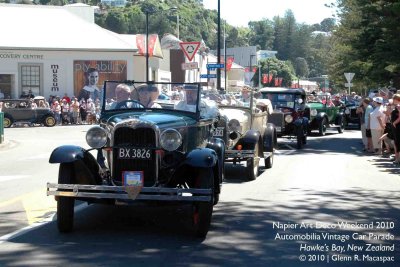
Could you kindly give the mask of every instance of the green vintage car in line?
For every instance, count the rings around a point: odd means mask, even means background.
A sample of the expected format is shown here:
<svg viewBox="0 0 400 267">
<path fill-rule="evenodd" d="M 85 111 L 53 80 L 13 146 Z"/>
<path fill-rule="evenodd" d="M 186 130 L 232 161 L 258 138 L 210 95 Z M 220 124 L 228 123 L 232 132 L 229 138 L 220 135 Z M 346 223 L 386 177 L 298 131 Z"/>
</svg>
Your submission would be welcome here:
<svg viewBox="0 0 400 267">
<path fill-rule="evenodd" d="M 331 96 L 329 94 L 317 95 L 312 94 L 307 96 L 307 105 L 310 110 L 310 122 L 308 130 L 310 134 L 314 129 L 320 136 L 324 136 L 328 128 L 336 128 L 339 133 L 343 133 L 345 126 L 345 118 L 343 108 L 339 106 L 335 106 L 332 102 Z"/>
</svg>

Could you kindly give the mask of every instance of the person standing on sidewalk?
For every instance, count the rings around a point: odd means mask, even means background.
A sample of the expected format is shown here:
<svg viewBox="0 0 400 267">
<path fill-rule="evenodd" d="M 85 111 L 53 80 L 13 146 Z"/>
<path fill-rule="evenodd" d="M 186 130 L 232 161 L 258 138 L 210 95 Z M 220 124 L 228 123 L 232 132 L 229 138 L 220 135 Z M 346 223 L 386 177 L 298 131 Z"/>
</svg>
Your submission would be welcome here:
<svg viewBox="0 0 400 267">
<path fill-rule="evenodd" d="M 371 99 L 368 97 L 364 99 L 363 104 L 364 110 L 365 110 L 363 118 L 365 127 L 365 134 L 367 142 L 364 150 L 367 152 L 371 152 L 373 151 L 371 134 L 370 123 L 370 114 L 373 110 L 373 108 L 371 104 Z"/>
<path fill-rule="evenodd" d="M 374 152 L 376 154 L 382 154 L 382 147 L 379 141 L 380 137 L 384 134 L 383 133 L 385 126 L 385 114 L 384 114 L 382 106 L 383 102 L 383 98 L 381 97 L 375 97 L 373 99 L 375 107 L 373 111 L 370 114 L 370 123 L 371 135 Z"/>
<path fill-rule="evenodd" d="M 393 97 L 393 105 L 394 107 L 391 113 L 391 121 L 393 126 L 392 128 L 395 146 L 394 147 L 395 156 L 394 159 L 394 163 L 400 164 L 400 154 L 399 156 L 400 150 L 400 94 L 395 94 Z"/>
</svg>

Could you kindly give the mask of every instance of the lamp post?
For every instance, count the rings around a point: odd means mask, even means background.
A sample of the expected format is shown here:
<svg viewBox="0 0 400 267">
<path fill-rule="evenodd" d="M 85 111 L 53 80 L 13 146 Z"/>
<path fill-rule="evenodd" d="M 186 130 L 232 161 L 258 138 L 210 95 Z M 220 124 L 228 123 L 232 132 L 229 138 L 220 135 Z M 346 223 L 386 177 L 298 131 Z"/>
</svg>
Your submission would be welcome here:
<svg viewBox="0 0 400 267">
<path fill-rule="evenodd" d="M 146 9 L 145 11 L 146 17 L 146 50 L 146 83 L 150 82 L 149 81 L 149 53 L 148 48 L 149 30 L 149 20 L 148 22 L 149 16 L 149 10 Z"/>
<path fill-rule="evenodd" d="M 253 71 L 252 66 L 252 58 L 256 56 L 257 55 L 250 55 L 250 57 L 249 68 L 251 73 Z M 253 84 L 254 86 L 254 81 Z M 254 78 L 254 75 L 253 76 Z"/>
<path fill-rule="evenodd" d="M 221 37 L 221 28 L 220 21 L 221 17 L 220 10 L 220 0 L 218 0 L 218 4 L 217 15 L 218 13 L 217 20 L 217 32 L 218 36 L 217 41 L 217 63 L 220 64 L 221 62 Z M 217 90 L 220 90 L 221 88 L 221 69 L 219 68 L 217 68 Z"/>
<path fill-rule="evenodd" d="M 180 39 L 180 19 L 179 15 L 178 8 L 179 7 L 175 6 L 172 7 L 168 10 L 176 12 L 177 26 L 177 38 Z"/>
</svg>

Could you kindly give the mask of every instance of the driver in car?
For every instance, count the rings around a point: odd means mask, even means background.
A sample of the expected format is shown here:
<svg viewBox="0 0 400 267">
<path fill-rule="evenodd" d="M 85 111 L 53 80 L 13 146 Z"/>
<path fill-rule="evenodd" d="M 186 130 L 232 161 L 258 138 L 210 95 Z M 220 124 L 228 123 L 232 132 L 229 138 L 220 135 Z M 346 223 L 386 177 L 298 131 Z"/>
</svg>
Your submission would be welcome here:
<svg viewBox="0 0 400 267">
<path fill-rule="evenodd" d="M 129 86 L 125 84 L 118 84 L 115 89 L 115 101 L 114 101 L 109 105 L 109 109 L 115 109 L 119 103 L 130 99 L 131 90 Z"/>
</svg>

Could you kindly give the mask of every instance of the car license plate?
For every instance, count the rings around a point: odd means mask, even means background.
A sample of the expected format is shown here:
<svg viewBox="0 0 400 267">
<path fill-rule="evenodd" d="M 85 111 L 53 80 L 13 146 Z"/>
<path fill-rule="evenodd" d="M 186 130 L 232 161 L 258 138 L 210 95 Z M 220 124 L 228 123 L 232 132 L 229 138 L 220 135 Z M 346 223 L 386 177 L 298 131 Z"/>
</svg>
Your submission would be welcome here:
<svg viewBox="0 0 400 267">
<path fill-rule="evenodd" d="M 134 148 L 118 148 L 118 159 L 141 159 L 150 160 L 151 158 L 151 151 L 150 149 Z"/>
<path fill-rule="evenodd" d="M 281 132 L 281 127 L 275 127 L 277 132 Z"/>
<path fill-rule="evenodd" d="M 217 127 L 214 132 L 214 136 L 221 137 L 223 137 L 224 133 L 224 127 Z"/>
<path fill-rule="evenodd" d="M 144 176 L 143 171 L 124 171 L 123 174 L 123 185 L 128 186 L 143 186 Z"/>
</svg>

